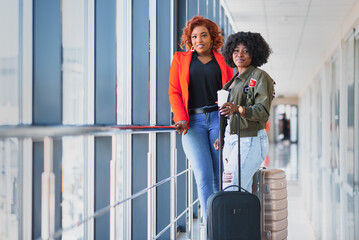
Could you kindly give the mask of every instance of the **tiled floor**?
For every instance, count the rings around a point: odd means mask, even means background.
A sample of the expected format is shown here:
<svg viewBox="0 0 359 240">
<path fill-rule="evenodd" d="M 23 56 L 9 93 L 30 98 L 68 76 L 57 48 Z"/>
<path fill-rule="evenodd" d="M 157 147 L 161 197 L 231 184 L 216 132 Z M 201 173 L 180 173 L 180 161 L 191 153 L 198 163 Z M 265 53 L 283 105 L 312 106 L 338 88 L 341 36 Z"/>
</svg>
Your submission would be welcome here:
<svg viewBox="0 0 359 240">
<path fill-rule="evenodd" d="M 270 168 L 280 168 L 286 171 L 288 183 L 287 187 L 288 195 L 288 240 L 315 240 L 314 232 L 311 224 L 308 218 L 308 214 L 304 206 L 302 196 L 302 192 L 297 180 L 298 175 L 297 162 L 297 145 L 285 142 L 276 145 L 272 144 L 269 150 L 268 157 L 265 162 L 265 165 Z M 202 231 L 198 231 L 201 229 L 199 222 L 195 220 L 194 223 L 194 229 L 193 240 L 199 240 L 206 239 L 205 232 L 205 228 L 202 227 Z M 184 240 L 189 239 L 185 233 L 179 234 L 177 239 Z"/>
<path fill-rule="evenodd" d="M 288 193 L 288 240 L 315 240 L 314 232 L 311 224 L 308 218 L 306 209 L 305 209 L 301 195 L 301 190 L 299 185 L 297 181 L 288 181 L 287 189 Z"/>
<path fill-rule="evenodd" d="M 297 144 L 291 144 L 287 141 L 276 144 L 270 144 L 270 146 L 267 160 L 265 162 L 269 168 L 279 168 L 285 170 L 287 176 L 288 206 L 288 240 L 314 240 L 315 238 L 313 229 L 308 217 L 308 214 L 305 208 L 303 201 L 302 195 L 302 191 L 298 182 L 298 159 Z"/>
</svg>

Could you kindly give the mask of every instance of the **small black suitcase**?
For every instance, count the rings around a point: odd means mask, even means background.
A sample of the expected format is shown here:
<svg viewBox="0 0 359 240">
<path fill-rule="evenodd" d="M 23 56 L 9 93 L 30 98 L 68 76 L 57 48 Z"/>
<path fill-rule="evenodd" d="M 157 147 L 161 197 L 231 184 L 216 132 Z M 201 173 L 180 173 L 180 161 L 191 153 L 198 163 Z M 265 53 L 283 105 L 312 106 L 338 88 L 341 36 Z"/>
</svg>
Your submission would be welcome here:
<svg viewBox="0 0 359 240">
<path fill-rule="evenodd" d="M 222 150 L 224 131 L 223 127 L 225 119 L 220 115 L 220 171 L 220 181 L 219 185 L 220 191 L 211 195 L 207 201 L 207 239 L 212 240 L 261 240 L 260 221 L 260 200 L 254 195 L 241 188 L 237 191 L 226 191 L 222 190 L 222 172 L 223 150 Z M 241 185 L 240 150 L 240 138 L 238 140 L 238 152 L 239 186 Z M 240 116 L 238 112 L 237 116 L 238 120 L 238 128 L 237 133 L 239 138 L 239 130 Z"/>
</svg>

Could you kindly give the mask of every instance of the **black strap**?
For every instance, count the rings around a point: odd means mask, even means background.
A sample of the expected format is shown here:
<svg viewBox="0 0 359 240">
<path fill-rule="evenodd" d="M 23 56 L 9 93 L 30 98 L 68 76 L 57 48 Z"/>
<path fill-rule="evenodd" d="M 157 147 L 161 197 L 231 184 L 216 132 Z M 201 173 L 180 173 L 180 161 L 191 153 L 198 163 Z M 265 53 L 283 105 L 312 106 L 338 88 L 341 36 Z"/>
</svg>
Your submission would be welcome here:
<svg viewBox="0 0 359 240">
<path fill-rule="evenodd" d="M 219 113 L 220 119 L 220 123 L 219 142 L 219 155 L 220 153 L 219 160 L 219 172 L 220 176 L 219 180 L 219 191 L 223 190 L 222 175 L 223 167 L 222 169 L 223 163 L 223 150 L 224 140 L 223 142 L 224 136 L 224 128 L 225 126 L 224 121 L 226 121 L 225 117 Z M 240 113 L 238 112 L 233 113 L 237 115 L 238 123 L 237 127 L 238 143 L 238 191 L 241 191 L 241 164 L 240 145 Z"/>
<path fill-rule="evenodd" d="M 237 115 L 238 122 L 237 127 L 238 142 L 237 146 L 238 144 L 238 181 L 239 191 L 241 191 L 241 163 L 240 146 L 240 113 L 238 112 L 233 113 Z"/>
<path fill-rule="evenodd" d="M 225 124 L 224 124 L 226 119 L 224 116 L 219 113 L 220 122 L 219 137 L 219 176 L 220 174 L 219 183 L 219 190 L 221 191 L 223 187 L 222 181 L 223 167 L 222 169 L 223 163 L 223 150 L 224 140 L 223 142 L 224 136 L 224 130 Z"/>
</svg>

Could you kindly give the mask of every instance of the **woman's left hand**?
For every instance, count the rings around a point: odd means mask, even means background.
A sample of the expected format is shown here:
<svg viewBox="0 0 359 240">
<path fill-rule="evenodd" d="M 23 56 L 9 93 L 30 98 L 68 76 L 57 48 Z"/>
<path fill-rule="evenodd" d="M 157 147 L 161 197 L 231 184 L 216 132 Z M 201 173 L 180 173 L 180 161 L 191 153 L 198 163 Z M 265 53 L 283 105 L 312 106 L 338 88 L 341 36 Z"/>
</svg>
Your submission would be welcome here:
<svg viewBox="0 0 359 240">
<path fill-rule="evenodd" d="M 236 112 L 239 112 L 239 106 L 234 104 L 235 103 L 227 102 L 225 103 L 224 103 L 221 107 L 219 111 L 221 115 L 225 115 L 225 117 L 227 117 L 231 115 Z"/>
</svg>

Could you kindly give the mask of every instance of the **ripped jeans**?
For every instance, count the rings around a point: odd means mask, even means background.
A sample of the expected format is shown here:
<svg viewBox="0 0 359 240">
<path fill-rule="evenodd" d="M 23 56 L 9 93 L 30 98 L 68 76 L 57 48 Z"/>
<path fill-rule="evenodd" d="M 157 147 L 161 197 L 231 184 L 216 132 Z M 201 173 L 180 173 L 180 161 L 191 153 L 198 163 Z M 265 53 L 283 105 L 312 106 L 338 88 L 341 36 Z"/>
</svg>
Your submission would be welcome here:
<svg viewBox="0 0 359 240">
<path fill-rule="evenodd" d="M 241 168 L 241 186 L 248 191 L 252 193 L 252 188 L 253 176 L 264 160 L 267 154 L 268 150 L 268 138 L 266 133 L 263 128 L 262 130 L 259 130 L 256 137 L 244 137 L 240 138 Z M 237 134 L 229 135 L 229 125 L 227 125 L 225 133 L 223 153 L 223 166 L 224 170 L 223 175 L 223 189 L 231 185 L 238 185 L 238 138 Z M 239 189 L 235 187 L 230 187 L 225 191 L 236 191 Z"/>
</svg>

